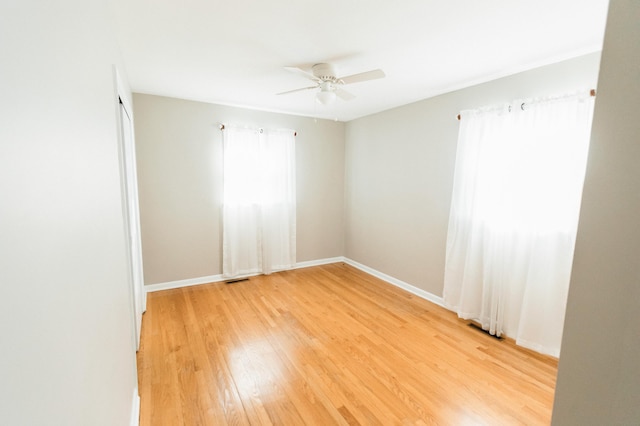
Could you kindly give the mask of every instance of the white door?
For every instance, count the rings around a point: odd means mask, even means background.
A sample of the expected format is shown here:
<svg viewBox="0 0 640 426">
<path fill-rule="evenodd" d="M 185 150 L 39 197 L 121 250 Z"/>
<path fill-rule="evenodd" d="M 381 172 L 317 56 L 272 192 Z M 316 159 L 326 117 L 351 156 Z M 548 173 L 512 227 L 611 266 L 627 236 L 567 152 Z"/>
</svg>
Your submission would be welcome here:
<svg viewBox="0 0 640 426">
<path fill-rule="evenodd" d="M 123 171 L 123 180 L 125 196 L 124 203 L 126 224 L 128 240 L 128 252 L 131 264 L 131 277 L 134 311 L 136 349 L 139 349 L 142 317 L 146 305 L 145 298 L 143 277 L 142 258 L 137 179 L 136 160 L 132 121 L 125 105 L 120 101 L 120 109 L 121 131 Z"/>
</svg>

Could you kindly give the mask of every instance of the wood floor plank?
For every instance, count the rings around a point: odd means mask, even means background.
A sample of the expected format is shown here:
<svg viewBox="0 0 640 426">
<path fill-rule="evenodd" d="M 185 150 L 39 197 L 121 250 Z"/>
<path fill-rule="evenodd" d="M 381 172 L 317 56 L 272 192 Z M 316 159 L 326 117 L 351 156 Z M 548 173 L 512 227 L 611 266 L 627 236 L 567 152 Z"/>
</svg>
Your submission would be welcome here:
<svg viewBox="0 0 640 426">
<path fill-rule="evenodd" d="M 516 346 L 512 341 L 495 339 L 474 329 L 451 312 L 345 264 L 339 263 L 254 277 L 234 284 L 217 283 L 150 293 L 144 317 L 138 367 L 142 425 L 386 425 L 457 425 L 462 424 L 549 425 L 558 361 Z"/>
</svg>

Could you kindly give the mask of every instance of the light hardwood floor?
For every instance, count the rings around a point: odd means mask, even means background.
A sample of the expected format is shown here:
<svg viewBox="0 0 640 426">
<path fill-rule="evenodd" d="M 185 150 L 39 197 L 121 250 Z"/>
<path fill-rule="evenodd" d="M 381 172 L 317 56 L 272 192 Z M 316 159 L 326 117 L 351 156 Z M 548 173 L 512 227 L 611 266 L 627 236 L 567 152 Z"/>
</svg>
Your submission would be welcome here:
<svg viewBox="0 0 640 426">
<path fill-rule="evenodd" d="M 510 341 L 499 341 L 473 328 L 448 311 L 342 263 L 258 276 L 235 284 L 216 283 L 149 294 L 138 361 L 142 425 L 335 425 L 405 425 L 412 424 L 471 425 L 549 424 L 558 361 L 517 347 Z"/>
</svg>

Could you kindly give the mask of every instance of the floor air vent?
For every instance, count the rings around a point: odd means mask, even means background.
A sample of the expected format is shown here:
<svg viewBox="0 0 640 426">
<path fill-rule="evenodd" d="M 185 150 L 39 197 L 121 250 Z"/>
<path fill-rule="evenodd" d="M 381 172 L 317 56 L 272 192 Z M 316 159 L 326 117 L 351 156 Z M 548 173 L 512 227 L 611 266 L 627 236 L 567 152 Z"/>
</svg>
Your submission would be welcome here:
<svg viewBox="0 0 640 426">
<path fill-rule="evenodd" d="M 224 282 L 227 284 L 231 284 L 245 281 L 249 281 L 249 278 L 240 278 L 238 279 L 234 279 L 226 281 Z"/>
<path fill-rule="evenodd" d="M 474 322 L 470 322 L 468 325 L 473 328 L 497 340 L 503 340 L 503 337 L 491 334 L 490 334 L 488 330 L 484 330 L 480 325 Z"/>
</svg>

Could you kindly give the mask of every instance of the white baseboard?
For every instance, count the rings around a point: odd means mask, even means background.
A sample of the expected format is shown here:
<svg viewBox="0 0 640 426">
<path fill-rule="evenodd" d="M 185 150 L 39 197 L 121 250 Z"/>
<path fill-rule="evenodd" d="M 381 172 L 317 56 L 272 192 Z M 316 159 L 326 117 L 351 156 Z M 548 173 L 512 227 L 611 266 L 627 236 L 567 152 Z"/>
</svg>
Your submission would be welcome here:
<svg viewBox="0 0 640 426">
<path fill-rule="evenodd" d="M 310 267 L 342 262 L 346 263 L 360 270 L 407 291 L 419 297 L 446 308 L 443 299 L 428 292 L 411 285 L 407 283 L 343 256 L 322 259 L 311 261 L 297 262 L 294 269 Z M 145 286 L 146 293 L 165 290 L 224 281 L 226 280 L 221 274 L 208 276 L 148 285 Z"/>
<path fill-rule="evenodd" d="M 134 390 L 133 395 L 130 422 L 130 426 L 139 426 L 140 408 L 140 398 L 137 386 Z"/>
<path fill-rule="evenodd" d="M 221 274 L 209 276 L 194 278 L 154 284 L 146 285 L 145 288 L 146 293 L 165 290 L 204 284 L 223 281 L 225 280 Z"/>
<path fill-rule="evenodd" d="M 222 274 L 208 276 L 154 284 L 146 285 L 145 290 L 146 293 L 165 290 L 217 282 L 226 281 Z M 294 269 L 330 264 L 344 261 L 344 257 L 336 257 L 334 258 L 328 258 L 311 261 L 299 262 L 294 266 Z"/>
<path fill-rule="evenodd" d="M 443 299 L 440 297 L 411 285 L 405 282 L 388 275 L 348 258 L 344 258 L 344 262 L 352 266 L 380 279 L 405 290 L 421 298 L 445 308 Z"/>
<path fill-rule="evenodd" d="M 340 257 L 328 258 L 311 261 L 298 262 L 294 268 L 295 269 L 305 268 L 308 267 L 324 265 L 335 263 L 344 262 L 345 258 L 341 255 Z"/>
</svg>

